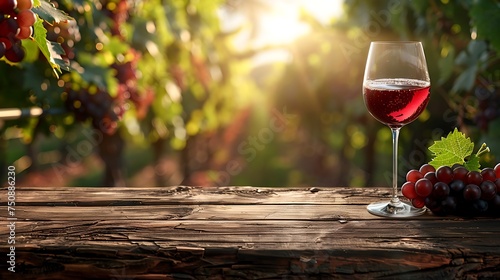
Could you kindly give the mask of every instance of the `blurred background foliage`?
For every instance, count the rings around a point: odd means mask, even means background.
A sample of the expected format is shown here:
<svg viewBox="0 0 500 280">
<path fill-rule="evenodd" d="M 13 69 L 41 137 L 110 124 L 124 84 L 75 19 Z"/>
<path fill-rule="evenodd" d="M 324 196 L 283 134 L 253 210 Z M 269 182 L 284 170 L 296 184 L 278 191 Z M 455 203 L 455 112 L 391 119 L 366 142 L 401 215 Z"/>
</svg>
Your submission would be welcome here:
<svg viewBox="0 0 500 280">
<path fill-rule="evenodd" d="M 321 186 L 386 186 L 390 184 L 391 164 L 391 137 L 389 129 L 372 118 L 365 109 L 361 93 L 361 83 L 369 42 L 379 40 L 418 40 L 424 43 L 432 84 L 430 105 L 420 118 L 402 129 L 400 140 L 400 182 L 408 170 L 429 161 L 427 146 L 457 127 L 478 143 L 487 142 L 492 151 L 483 161 L 483 166 L 492 166 L 500 157 L 500 69 L 498 53 L 500 49 L 500 4 L 496 1 L 479 0 L 377 1 L 345 0 L 326 1 L 274 0 L 160 0 L 138 1 L 116 0 L 60 0 L 51 2 L 72 17 L 75 21 L 47 27 L 50 36 L 64 47 L 70 70 L 56 78 L 43 57 L 33 54 L 14 67 L 0 61 L 0 108 L 20 108 L 41 107 L 44 111 L 42 117 L 0 121 L 0 166 L 16 165 L 18 184 L 29 186 L 125 186 L 186 185 Z"/>
</svg>

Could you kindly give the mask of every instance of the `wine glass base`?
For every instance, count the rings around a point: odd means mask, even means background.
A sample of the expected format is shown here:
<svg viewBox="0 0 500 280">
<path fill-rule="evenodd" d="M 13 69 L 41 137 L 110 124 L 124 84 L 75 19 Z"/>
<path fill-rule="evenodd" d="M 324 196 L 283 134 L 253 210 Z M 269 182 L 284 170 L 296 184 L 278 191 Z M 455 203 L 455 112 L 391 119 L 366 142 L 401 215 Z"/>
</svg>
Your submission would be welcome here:
<svg viewBox="0 0 500 280">
<path fill-rule="evenodd" d="M 426 208 L 416 208 L 404 202 L 400 202 L 395 205 L 389 202 L 376 202 L 368 205 L 367 208 L 368 212 L 374 215 L 385 217 L 404 218 L 409 217 L 413 217 L 421 215 L 426 212 Z"/>
</svg>

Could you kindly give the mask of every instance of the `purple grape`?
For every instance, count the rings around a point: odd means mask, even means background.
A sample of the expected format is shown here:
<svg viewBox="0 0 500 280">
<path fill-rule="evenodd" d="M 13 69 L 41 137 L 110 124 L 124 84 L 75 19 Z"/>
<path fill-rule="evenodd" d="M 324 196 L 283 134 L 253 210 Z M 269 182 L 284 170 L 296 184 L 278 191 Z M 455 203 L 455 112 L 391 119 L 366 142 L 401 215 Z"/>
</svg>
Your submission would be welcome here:
<svg viewBox="0 0 500 280">
<path fill-rule="evenodd" d="M 16 63 L 21 62 L 24 58 L 26 54 L 24 47 L 21 45 L 14 44 L 10 49 L 6 50 L 5 54 L 5 58 L 14 63 Z"/>
<path fill-rule="evenodd" d="M 481 192 L 480 187 L 474 184 L 468 184 L 465 188 L 463 192 L 463 196 L 465 200 L 470 201 L 478 200 L 481 196 Z"/>
<path fill-rule="evenodd" d="M 465 185 L 464 181 L 460 180 L 453 180 L 449 185 L 450 189 L 452 194 L 456 195 L 457 194 L 462 194 L 463 191 L 465 187 Z"/>
<path fill-rule="evenodd" d="M 472 207 L 475 213 L 480 214 L 481 214 L 487 211 L 489 206 L 487 202 L 483 200 L 477 200 L 473 202 Z"/>
<path fill-rule="evenodd" d="M 456 197 L 452 196 L 448 196 L 441 202 L 441 206 L 442 210 L 445 214 L 451 214 L 455 213 L 458 204 L 458 200 Z"/>
<path fill-rule="evenodd" d="M 446 183 L 442 182 L 437 182 L 433 187 L 432 195 L 435 199 L 440 200 L 444 199 L 448 197 L 450 193 L 450 188 Z"/>
<path fill-rule="evenodd" d="M 427 208 L 435 214 L 439 215 L 443 214 L 442 211 L 441 203 L 433 198 L 429 197 L 426 197 L 424 201 Z"/>
</svg>

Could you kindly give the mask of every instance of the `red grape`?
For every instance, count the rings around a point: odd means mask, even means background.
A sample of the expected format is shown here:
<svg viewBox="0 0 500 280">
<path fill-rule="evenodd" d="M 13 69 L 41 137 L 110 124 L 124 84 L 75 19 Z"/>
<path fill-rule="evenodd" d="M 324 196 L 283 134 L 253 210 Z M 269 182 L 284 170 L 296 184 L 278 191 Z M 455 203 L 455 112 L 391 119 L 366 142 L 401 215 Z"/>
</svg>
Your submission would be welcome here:
<svg viewBox="0 0 500 280">
<path fill-rule="evenodd" d="M 33 0 L 17 0 L 17 7 L 20 11 L 25 10 L 31 9 L 33 6 Z"/>
<path fill-rule="evenodd" d="M 413 169 L 409 171 L 408 172 L 406 175 L 406 180 L 410 182 L 416 183 L 418 180 L 423 178 L 423 175 L 417 170 Z"/>
<path fill-rule="evenodd" d="M 421 179 L 419 179 L 415 184 L 415 190 L 418 196 L 424 198 L 428 196 L 432 193 L 433 187 L 433 185 L 430 180 L 423 178 Z"/>
<path fill-rule="evenodd" d="M 439 200 L 444 199 L 449 196 L 450 192 L 450 188 L 446 183 L 442 182 L 438 182 L 433 186 L 432 197 Z"/>
<path fill-rule="evenodd" d="M 489 200 L 493 199 L 496 195 L 496 187 L 495 183 L 492 182 L 488 180 L 489 181 L 482 181 L 484 182 L 480 185 L 481 193 L 481 199 L 488 200 Z"/>
<path fill-rule="evenodd" d="M 476 185 L 472 184 L 468 184 L 465 188 L 463 192 L 463 195 L 466 200 L 470 201 L 474 200 L 478 200 L 481 196 L 481 192 L 480 188 Z"/>
<path fill-rule="evenodd" d="M 500 178 L 500 163 L 498 163 L 494 168 L 495 173 L 497 178 Z"/>
<path fill-rule="evenodd" d="M 6 47 L 4 43 L 2 42 L 0 42 L 0 58 L 4 56 L 6 49 Z"/>
<path fill-rule="evenodd" d="M 454 179 L 454 174 L 452 169 L 448 166 L 440 166 L 436 171 L 436 176 L 438 180 L 439 181 L 448 184 Z"/>
<path fill-rule="evenodd" d="M 0 1 L 0 12 L 4 14 L 8 14 L 12 12 L 17 6 L 17 4 L 18 4 L 16 0 L 4 0 Z"/>
<path fill-rule="evenodd" d="M 429 172 L 435 172 L 436 170 L 432 165 L 428 164 L 424 164 L 420 167 L 419 172 L 422 174 L 427 174 Z"/>
<path fill-rule="evenodd" d="M 466 183 L 469 184 L 479 185 L 482 183 L 483 179 L 481 173 L 480 173 L 477 171 L 471 171 L 467 174 L 466 179 Z"/>
<path fill-rule="evenodd" d="M 498 192 L 500 195 L 500 178 L 497 178 L 494 183 L 495 183 L 496 187 L 497 194 Z"/>
<path fill-rule="evenodd" d="M 25 55 L 25 51 L 23 47 L 20 45 L 13 45 L 10 49 L 6 50 L 5 55 L 6 58 L 10 61 L 14 63 L 16 63 L 20 62 L 24 59 Z"/>
<path fill-rule="evenodd" d="M 425 178 L 429 180 L 430 180 L 433 185 L 437 183 L 438 181 L 437 176 L 436 178 L 435 172 L 429 172 L 425 174 L 424 177 Z"/>
<path fill-rule="evenodd" d="M 481 172 L 482 177 L 485 182 L 487 180 L 493 182 L 497 179 L 496 178 L 495 172 L 493 168 L 484 168 Z"/>
<path fill-rule="evenodd" d="M 418 196 L 415 191 L 415 183 L 411 182 L 406 182 L 402 185 L 401 190 L 402 194 L 407 198 L 410 199 L 416 198 Z"/>
<path fill-rule="evenodd" d="M 466 177 L 469 171 L 464 167 L 463 166 L 459 166 L 453 169 L 454 176 L 454 180 L 459 180 L 466 181 Z"/>
<path fill-rule="evenodd" d="M 26 27 L 33 26 L 33 25 L 36 21 L 36 16 L 32 10 L 22 10 L 17 16 L 17 23 L 18 23 L 20 27 Z"/>
<path fill-rule="evenodd" d="M 0 37 L 0 43 L 3 43 L 4 44 L 6 49 L 10 49 L 12 46 L 12 42 L 7 38 Z"/>
<path fill-rule="evenodd" d="M 0 35 L 7 37 L 6 35 L 8 35 L 12 33 L 13 35 L 17 35 L 19 31 L 19 26 L 17 22 L 14 18 L 9 18 L 2 21 L 1 20 L 0 27 Z"/>
<path fill-rule="evenodd" d="M 17 38 L 23 40 L 21 39 L 26 39 L 30 37 L 31 36 L 33 32 L 33 28 L 30 26 L 28 27 L 20 27 L 20 29 L 19 34 L 15 37 Z"/>
<path fill-rule="evenodd" d="M 411 202 L 414 207 L 419 208 L 423 208 L 425 206 L 425 202 L 423 198 L 419 197 L 412 199 Z"/>
</svg>

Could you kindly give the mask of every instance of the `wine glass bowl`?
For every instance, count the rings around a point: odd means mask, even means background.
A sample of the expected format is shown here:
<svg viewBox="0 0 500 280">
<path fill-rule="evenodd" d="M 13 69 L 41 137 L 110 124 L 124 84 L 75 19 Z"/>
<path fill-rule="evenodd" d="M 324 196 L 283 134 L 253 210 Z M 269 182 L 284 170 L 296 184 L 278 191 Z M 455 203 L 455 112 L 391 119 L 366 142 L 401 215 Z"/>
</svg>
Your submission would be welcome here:
<svg viewBox="0 0 500 280">
<path fill-rule="evenodd" d="M 425 109 L 430 99 L 430 80 L 422 44 L 418 42 L 372 42 L 368 55 L 363 82 L 363 95 L 365 104 L 370 114 L 376 119 L 390 128 L 392 133 L 393 151 L 393 170 L 392 197 L 390 201 L 372 203 L 367 206 L 367 210 L 374 215 L 389 217 L 410 217 L 420 215 L 425 212 L 425 208 L 416 208 L 399 200 L 397 180 L 397 160 L 399 131 L 405 125 L 415 120 Z"/>
</svg>

